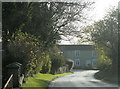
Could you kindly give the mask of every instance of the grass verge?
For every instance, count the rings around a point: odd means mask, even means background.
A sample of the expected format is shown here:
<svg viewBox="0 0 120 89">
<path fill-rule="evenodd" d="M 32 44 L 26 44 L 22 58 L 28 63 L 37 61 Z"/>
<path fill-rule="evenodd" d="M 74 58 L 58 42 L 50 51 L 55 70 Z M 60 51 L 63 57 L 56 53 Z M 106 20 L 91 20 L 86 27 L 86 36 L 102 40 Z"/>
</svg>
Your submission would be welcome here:
<svg viewBox="0 0 120 89">
<path fill-rule="evenodd" d="M 118 76 L 116 76 L 112 73 L 108 73 L 101 71 L 97 72 L 94 76 L 95 78 L 109 83 L 117 84 L 118 82 Z"/>
<path fill-rule="evenodd" d="M 68 73 L 58 74 L 54 75 L 50 74 L 43 74 L 39 73 L 34 75 L 33 77 L 29 77 L 26 79 L 26 83 L 23 83 L 22 88 L 23 89 L 37 89 L 35 88 L 40 89 L 45 89 L 49 86 L 48 85 L 50 82 L 51 81 L 56 78 L 62 76 L 70 74 L 73 74 L 70 72 Z"/>
</svg>

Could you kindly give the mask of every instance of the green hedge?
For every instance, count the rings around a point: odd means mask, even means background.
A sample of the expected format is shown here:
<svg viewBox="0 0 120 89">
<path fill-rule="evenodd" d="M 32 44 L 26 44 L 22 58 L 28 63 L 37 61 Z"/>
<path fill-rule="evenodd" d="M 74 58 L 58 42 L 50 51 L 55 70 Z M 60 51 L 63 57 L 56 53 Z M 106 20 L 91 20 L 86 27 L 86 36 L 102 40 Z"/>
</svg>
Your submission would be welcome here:
<svg viewBox="0 0 120 89">
<path fill-rule="evenodd" d="M 43 46 L 42 41 L 41 41 L 36 37 L 30 34 L 22 32 L 19 30 L 17 31 L 13 34 L 11 39 L 8 39 L 9 43 L 7 47 L 9 49 L 6 51 L 6 55 L 4 56 L 8 56 L 6 58 L 6 62 L 7 62 L 11 63 L 8 61 L 15 62 L 20 62 L 23 66 L 23 71 L 22 71 L 26 76 L 30 76 L 38 72 L 42 71 L 42 69 L 44 70 L 43 66 L 44 66 L 48 69 L 44 69 L 47 70 L 44 72 L 50 72 L 51 65 L 51 61 L 49 55 L 48 56 L 44 50 L 43 52 Z"/>
</svg>

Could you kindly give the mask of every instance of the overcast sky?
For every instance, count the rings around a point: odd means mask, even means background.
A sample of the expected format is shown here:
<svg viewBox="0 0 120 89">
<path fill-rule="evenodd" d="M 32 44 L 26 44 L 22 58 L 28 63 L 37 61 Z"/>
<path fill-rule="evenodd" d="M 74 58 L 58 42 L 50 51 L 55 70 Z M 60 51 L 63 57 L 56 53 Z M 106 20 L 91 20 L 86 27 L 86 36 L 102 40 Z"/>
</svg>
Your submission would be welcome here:
<svg viewBox="0 0 120 89">
<path fill-rule="evenodd" d="M 90 13 L 93 13 L 94 17 L 95 15 L 95 20 L 98 20 L 104 17 L 104 16 L 109 9 L 110 8 L 114 6 L 118 7 L 118 3 L 120 0 L 92 0 L 95 1 L 95 5 L 94 6 L 95 8 L 93 12 Z"/>
<path fill-rule="evenodd" d="M 89 12 L 89 14 L 92 19 L 91 21 L 94 22 L 94 21 L 98 21 L 103 18 L 109 9 L 115 6 L 116 7 L 118 7 L 118 3 L 120 0 L 90 0 L 95 2 L 95 4 L 93 6 L 94 10 L 93 8 L 92 11 Z M 62 39 L 61 44 L 72 44 L 77 43 L 77 40 L 79 39 L 75 38 L 72 40 L 71 39 L 71 43 L 67 41 L 63 41 Z"/>
<path fill-rule="evenodd" d="M 97 21 L 103 18 L 106 13 L 108 11 L 109 8 L 112 8 L 114 6 L 118 7 L 118 3 L 120 0 L 88 0 L 88 1 L 94 1 L 96 3 L 93 5 L 94 9 L 91 12 L 89 12 L 89 14 L 92 20 L 91 20 L 93 22 L 93 21 Z M 72 44 L 70 42 L 67 41 L 62 41 L 61 44 Z M 77 42 L 77 39 L 76 38 L 74 40 L 71 40 L 72 43 L 76 43 Z M 10 1 L 10 0 L 0 0 L 0 1 L 4 1 L 5 2 L 5 1 Z M 16 1 L 25 1 L 25 0 L 16 0 Z M 11 0 L 12 2 L 13 0 Z M 36 0 L 37 2 L 38 0 Z M 33 0 L 30 0 L 33 1 Z M 47 1 L 47 0 L 44 1 Z M 75 0 L 78 1 L 78 0 Z M 59 1 L 61 1 L 59 0 Z M 0 40 L 1 41 L 1 39 Z M 35 0 L 34 0 L 35 1 Z M 49 0 L 48 0 L 49 1 Z M 53 0 L 54 1 L 54 0 Z M 56 0 L 55 0 L 56 1 Z M 84 0 L 83 0 L 84 1 Z"/>
</svg>

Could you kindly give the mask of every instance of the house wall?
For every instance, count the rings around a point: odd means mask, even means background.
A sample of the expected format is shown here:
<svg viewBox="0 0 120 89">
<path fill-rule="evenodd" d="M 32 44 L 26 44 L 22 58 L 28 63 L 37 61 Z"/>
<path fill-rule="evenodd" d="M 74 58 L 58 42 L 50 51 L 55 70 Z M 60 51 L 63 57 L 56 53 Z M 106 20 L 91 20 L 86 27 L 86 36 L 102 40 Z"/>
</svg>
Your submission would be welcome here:
<svg viewBox="0 0 120 89">
<path fill-rule="evenodd" d="M 73 46 L 70 46 L 74 48 L 72 49 L 71 47 L 69 50 L 70 45 L 67 49 L 67 46 L 62 46 L 64 47 L 60 47 L 61 51 L 63 52 L 63 56 L 66 58 L 74 60 L 74 67 L 76 68 L 83 67 L 96 66 L 97 54 L 97 52 L 93 49 L 84 49 L 84 45 L 82 49 L 77 49 Z"/>
</svg>

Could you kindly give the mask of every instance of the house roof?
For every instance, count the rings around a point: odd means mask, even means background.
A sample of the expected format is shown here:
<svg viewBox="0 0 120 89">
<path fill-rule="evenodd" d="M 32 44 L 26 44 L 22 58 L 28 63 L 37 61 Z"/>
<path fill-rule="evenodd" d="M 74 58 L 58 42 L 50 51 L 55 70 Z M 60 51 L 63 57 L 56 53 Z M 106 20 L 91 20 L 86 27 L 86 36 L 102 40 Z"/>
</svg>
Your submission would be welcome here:
<svg viewBox="0 0 120 89">
<path fill-rule="evenodd" d="M 58 45 L 58 47 L 62 50 L 95 50 L 95 47 L 92 45 Z"/>
</svg>

